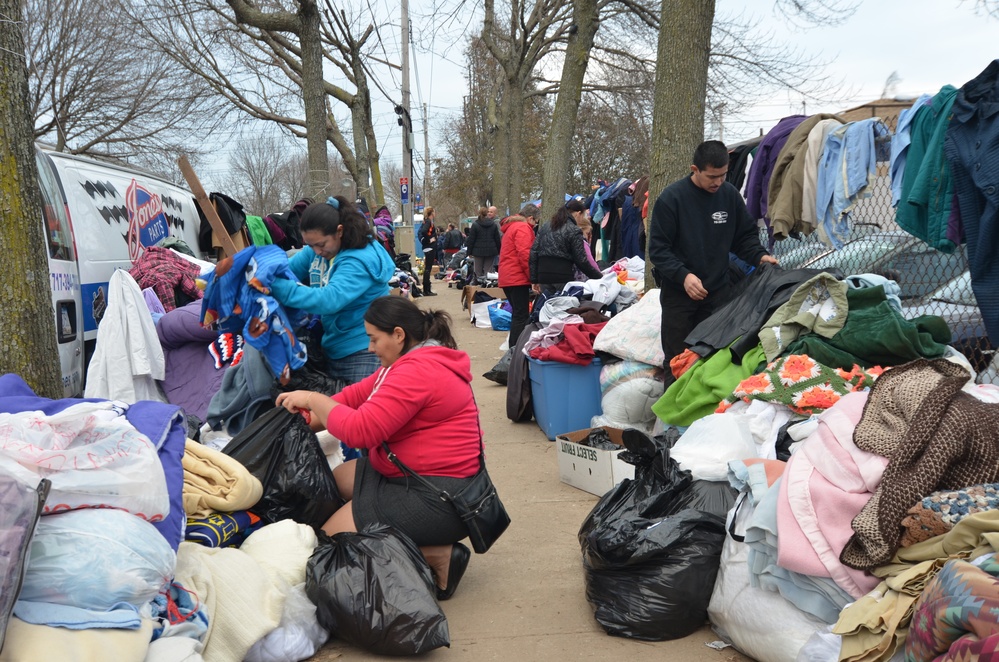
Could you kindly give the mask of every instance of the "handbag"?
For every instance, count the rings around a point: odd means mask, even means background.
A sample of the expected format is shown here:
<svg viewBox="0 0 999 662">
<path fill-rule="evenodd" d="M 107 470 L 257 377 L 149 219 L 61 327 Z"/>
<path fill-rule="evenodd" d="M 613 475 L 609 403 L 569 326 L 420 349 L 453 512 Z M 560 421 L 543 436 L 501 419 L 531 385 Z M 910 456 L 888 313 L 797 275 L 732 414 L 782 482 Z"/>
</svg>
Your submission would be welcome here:
<svg viewBox="0 0 999 662">
<path fill-rule="evenodd" d="M 405 465 L 390 449 L 386 441 L 382 444 L 389 460 L 405 474 L 412 477 L 438 495 L 440 499 L 452 505 L 468 529 L 468 535 L 474 551 L 479 554 L 485 553 L 508 527 L 511 521 L 488 474 L 485 464 L 483 444 L 480 435 L 480 469 L 460 492 L 454 495 L 440 489 Z"/>
</svg>

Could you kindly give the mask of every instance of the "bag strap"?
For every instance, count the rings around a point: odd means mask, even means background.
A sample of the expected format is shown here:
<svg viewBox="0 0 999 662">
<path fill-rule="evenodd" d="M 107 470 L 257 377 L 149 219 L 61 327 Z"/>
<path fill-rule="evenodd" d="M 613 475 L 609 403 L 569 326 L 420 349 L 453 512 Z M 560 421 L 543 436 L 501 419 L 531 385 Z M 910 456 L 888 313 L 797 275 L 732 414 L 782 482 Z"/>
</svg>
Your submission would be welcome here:
<svg viewBox="0 0 999 662">
<path fill-rule="evenodd" d="M 388 458 L 404 475 L 411 476 L 423 485 L 438 495 L 442 501 L 453 503 L 453 499 L 447 491 L 441 490 L 436 486 L 402 462 L 390 448 L 387 441 L 383 441 L 382 446 Z M 480 464 L 479 472 L 485 470 L 484 445 L 481 424 L 478 413 L 479 409 L 473 393 L 472 398 L 477 412 L 476 421 L 479 434 L 480 448 L 480 454 L 479 456 Z"/>
<path fill-rule="evenodd" d="M 413 478 L 436 494 L 443 501 L 453 503 L 451 495 L 446 490 L 441 490 L 409 467 L 398 458 L 388 445 L 386 441 L 382 441 L 382 446 L 386 453 L 389 460 L 405 474 Z"/>
</svg>

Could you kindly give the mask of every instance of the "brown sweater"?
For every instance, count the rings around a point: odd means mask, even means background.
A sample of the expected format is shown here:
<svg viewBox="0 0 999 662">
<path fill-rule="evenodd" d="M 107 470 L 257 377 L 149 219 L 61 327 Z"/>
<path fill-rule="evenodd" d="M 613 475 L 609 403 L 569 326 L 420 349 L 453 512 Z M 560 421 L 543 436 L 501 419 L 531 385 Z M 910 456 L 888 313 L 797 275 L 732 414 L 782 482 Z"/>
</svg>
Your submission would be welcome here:
<svg viewBox="0 0 999 662">
<path fill-rule="evenodd" d="M 890 458 L 877 492 L 851 523 L 854 533 L 839 556 L 844 564 L 857 569 L 870 569 L 888 562 L 899 547 L 902 531 L 901 522 L 910 508 L 928 494 L 941 489 L 955 489 L 999 480 L 999 405 L 982 402 L 960 390 L 970 377 L 964 368 L 947 361 L 921 359 L 885 372 L 872 388 L 863 416 L 854 433 L 856 447 Z"/>
</svg>

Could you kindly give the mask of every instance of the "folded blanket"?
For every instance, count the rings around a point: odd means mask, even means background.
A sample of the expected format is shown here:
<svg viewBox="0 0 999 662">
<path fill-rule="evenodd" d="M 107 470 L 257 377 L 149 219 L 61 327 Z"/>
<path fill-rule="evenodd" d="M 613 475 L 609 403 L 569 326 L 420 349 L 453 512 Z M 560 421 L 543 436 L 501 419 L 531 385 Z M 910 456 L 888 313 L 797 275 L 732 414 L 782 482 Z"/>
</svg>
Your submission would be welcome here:
<svg viewBox="0 0 999 662">
<path fill-rule="evenodd" d="M 183 461 L 184 475 L 184 509 L 188 516 L 196 518 L 205 518 L 215 511 L 230 512 L 249 509 L 257 503 L 263 494 L 263 488 L 259 480 L 250 474 L 239 462 L 220 452 L 188 439 L 186 443 Z"/>
</svg>

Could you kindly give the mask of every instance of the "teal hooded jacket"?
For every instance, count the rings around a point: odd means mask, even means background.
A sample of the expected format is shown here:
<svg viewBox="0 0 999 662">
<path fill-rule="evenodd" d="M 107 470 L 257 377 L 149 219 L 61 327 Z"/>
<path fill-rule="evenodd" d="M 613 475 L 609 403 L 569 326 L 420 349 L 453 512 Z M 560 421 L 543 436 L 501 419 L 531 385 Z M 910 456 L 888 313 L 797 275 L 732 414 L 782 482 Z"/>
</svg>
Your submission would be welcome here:
<svg viewBox="0 0 999 662">
<path fill-rule="evenodd" d="M 328 358 L 335 360 L 367 349 L 369 343 L 364 327 L 363 317 L 372 301 L 389 293 L 388 282 L 395 272 L 395 266 L 388 253 L 380 243 L 372 241 L 362 248 L 341 250 L 330 262 L 315 253 L 311 247 L 305 247 L 289 259 L 289 267 L 302 282 L 298 283 L 285 279 L 276 279 L 272 285 L 272 295 L 283 305 L 300 309 L 308 313 L 320 315 L 324 330 L 322 345 Z"/>
</svg>

